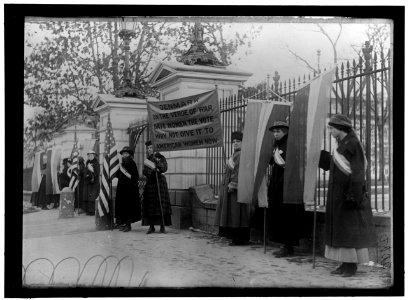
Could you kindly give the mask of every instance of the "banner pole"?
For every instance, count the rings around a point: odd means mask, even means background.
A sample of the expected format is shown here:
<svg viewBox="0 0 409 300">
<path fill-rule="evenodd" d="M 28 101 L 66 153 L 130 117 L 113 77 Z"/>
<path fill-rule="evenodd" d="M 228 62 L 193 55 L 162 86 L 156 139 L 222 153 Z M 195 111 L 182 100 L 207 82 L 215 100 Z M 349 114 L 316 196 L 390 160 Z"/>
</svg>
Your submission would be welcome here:
<svg viewBox="0 0 409 300">
<path fill-rule="evenodd" d="M 165 230 L 165 227 L 164 218 L 162 206 L 160 192 L 158 177 L 157 170 L 158 170 L 156 166 L 155 171 L 156 181 L 157 185 L 158 195 L 160 207 L 161 214 L 163 227 L 164 229 Z M 164 234 L 165 232 L 164 230 Z"/>
<path fill-rule="evenodd" d="M 315 269 L 315 265 L 316 247 L 316 194 L 315 192 L 314 199 L 314 209 L 313 232 L 313 269 Z"/>
<path fill-rule="evenodd" d="M 264 254 L 266 254 L 266 207 L 264 207 L 264 228 L 263 232 L 264 236 L 263 241 L 264 239 Z"/>
</svg>

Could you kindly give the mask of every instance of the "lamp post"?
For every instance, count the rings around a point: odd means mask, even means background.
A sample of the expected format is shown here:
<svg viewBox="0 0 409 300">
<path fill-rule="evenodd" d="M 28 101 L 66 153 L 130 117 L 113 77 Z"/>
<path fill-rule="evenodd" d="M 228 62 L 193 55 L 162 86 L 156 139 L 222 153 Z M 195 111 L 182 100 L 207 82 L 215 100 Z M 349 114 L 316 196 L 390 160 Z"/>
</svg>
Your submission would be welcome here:
<svg viewBox="0 0 409 300">
<path fill-rule="evenodd" d="M 130 43 L 132 39 L 136 37 L 136 33 L 133 29 L 133 22 L 127 22 L 124 18 L 121 24 L 121 30 L 119 33 L 119 37 L 123 40 L 124 62 L 123 78 L 119 88 L 115 92 L 116 97 L 122 97 L 126 96 L 129 97 L 146 98 L 141 92 L 135 85 L 132 81 L 132 77 L 130 67 L 130 57 L 129 53 L 130 49 Z"/>
</svg>

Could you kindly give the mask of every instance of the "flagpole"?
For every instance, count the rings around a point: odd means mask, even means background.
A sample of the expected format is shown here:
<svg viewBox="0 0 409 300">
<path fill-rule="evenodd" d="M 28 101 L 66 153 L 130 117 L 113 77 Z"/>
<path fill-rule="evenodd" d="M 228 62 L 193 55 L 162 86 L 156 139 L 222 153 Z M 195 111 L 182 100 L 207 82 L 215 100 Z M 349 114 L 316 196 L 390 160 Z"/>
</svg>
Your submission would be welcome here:
<svg viewBox="0 0 409 300">
<path fill-rule="evenodd" d="M 266 254 L 266 210 L 267 210 L 265 206 L 264 209 L 264 231 L 263 229 L 264 236 L 263 241 L 264 239 L 264 254 Z"/>
<path fill-rule="evenodd" d="M 316 190 L 315 188 L 314 203 L 314 212 L 313 235 L 313 269 L 315 269 L 315 265 L 316 247 Z"/>
<path fill-rule="evenodd" d="M 158 176 L 157 172 L 158 170 L 155 164 L 155 171 L 156 179 L 158 194 L 159 201 L 161 214 L 162 220 L 163 228 L 165 228 L 165 225 L 163 212 L 161 200 L 159 184 Z"/>
</svg>

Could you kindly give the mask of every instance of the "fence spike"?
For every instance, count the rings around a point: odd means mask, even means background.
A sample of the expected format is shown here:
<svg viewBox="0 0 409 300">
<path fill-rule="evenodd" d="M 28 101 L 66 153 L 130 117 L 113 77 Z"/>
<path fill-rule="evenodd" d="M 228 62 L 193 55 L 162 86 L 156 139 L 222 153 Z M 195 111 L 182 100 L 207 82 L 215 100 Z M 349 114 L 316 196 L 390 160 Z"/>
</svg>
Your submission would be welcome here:
<svg viewBox="0 0 409 300">
<path fill-rule="evenodd" d="M 346 73 L 348 77 L 350 73 L 350 65 L 349 61 L 347 61 L 346 68 Z"/>
</svg>

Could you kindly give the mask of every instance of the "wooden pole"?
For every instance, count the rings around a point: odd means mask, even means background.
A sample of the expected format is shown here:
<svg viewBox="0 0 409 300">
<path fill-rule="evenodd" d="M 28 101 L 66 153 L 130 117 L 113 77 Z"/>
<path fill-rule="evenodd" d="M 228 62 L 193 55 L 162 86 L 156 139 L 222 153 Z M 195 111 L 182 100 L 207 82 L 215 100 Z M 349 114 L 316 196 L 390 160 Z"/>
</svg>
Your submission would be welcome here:
<svg viewBox="0 0 409 300">
<path fill-rule="evenodd" d="M 266 254 L 266 209 L 264 206 L 264 227 L 263 232 L 264 236 L 263 241 L 264 239 L 264 254 Z"/>
<path fill-rule="evenodd" d="M 155 168 L 156 181 L 157 185 L 158 195 L 160 207 L 161 214 L 163 227 L 164 229 L 165 230 L 165 225 L 163 212 L 161 200 L 159 184 L 157 172 L 157 168 Z M 165 232 L 164 230 L 164 234 Z"/>
<path fill-rule="evenodd" d="M 315 269 L 315 263 L 316 245 L 316 212 L 316 206 L 317 204 L 316 195 L 314 195 L 314 212 L 313 235 L 313 269 Z"/>
</svg>

